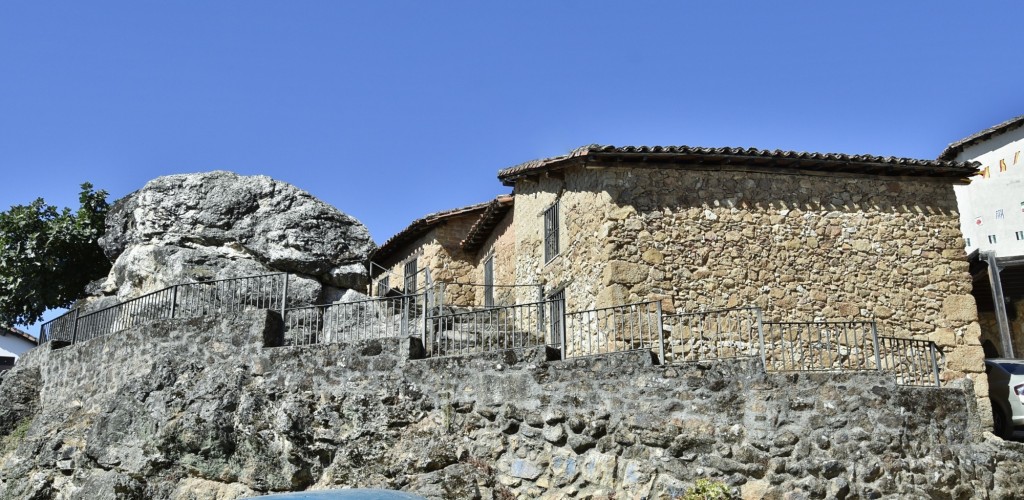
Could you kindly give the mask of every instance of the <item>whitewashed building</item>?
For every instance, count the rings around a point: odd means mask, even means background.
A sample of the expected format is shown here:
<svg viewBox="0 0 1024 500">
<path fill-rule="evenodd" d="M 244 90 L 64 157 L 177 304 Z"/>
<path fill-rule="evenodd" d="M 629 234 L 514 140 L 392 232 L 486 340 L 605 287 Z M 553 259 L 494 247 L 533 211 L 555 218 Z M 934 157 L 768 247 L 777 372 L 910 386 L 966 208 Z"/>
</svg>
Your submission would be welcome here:
<svg viewBox="0 0 1024 500">
<path fill-rule="evenodd" d="M 5 370 L 11 368 L 19 357 L 30 349 L 37 346 L 37 340 L 26 333 L 11 327 L 4 325 L 0 325 L 0 370 Z"/>
<path fill-rule="evenodd" d="M 988 357 L 1014 357 L 1024 355 L 1024 114 L 952 143 L 937 158 L 946 161 L 975 161 L 980 163 L 980 173 L 971 179 L 971 184 L 954 186 L 966 250 L 970 257 L 975 297 L 978 305 L 983 341 Z"/>
</svg>

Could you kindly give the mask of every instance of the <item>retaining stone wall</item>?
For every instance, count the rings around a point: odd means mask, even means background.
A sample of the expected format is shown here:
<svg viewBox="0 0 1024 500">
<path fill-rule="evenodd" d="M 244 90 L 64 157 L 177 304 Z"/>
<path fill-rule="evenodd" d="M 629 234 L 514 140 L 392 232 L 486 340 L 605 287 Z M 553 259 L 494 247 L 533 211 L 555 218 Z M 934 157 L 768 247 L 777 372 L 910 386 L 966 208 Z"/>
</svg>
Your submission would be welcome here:
<svg viewBox="0 0 1024 500">
<path fill-rule="evenodd" d="M 645 351 L 558 362 L 548 362 L 544 350 L 511 351 L 467 357 L 409 361 L 404 339 L 282 348 L 262 347 L 280 325 L 274 313 L 254 312 L 242 318 L 155 322 L 134 330 L 58 350 L 45 346 L 30 353 L 0 383 L 0 394 L 10 394 L 20 379 L 39 389 L 38 407 L 24 436 L 0 451 L 0 498 L 234 498 L 258 492 L 348 486 L 400 488 L 435 498 L 672 498 L 703 477 L 723 481 L 744 498 L 878 498 L 882 497 L 1013 498 L 1024 492 L 1024 446 L 982 436 L 967 380 L 945 388 L 906 388 L 879 374 L 763 374 L 756 362 L 742 361 L 655 366 Z"/>
</svg>

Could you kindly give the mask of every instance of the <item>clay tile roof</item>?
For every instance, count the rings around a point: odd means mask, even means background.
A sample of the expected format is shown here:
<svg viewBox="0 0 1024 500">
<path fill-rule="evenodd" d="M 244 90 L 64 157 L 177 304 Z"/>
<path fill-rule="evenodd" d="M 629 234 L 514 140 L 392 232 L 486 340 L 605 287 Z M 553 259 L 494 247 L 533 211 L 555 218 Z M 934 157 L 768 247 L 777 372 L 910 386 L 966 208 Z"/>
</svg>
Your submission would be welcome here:
<svg viewBox="0 0 1024 500">
<path fill-rule="evenodd" d="M 409 244 L 428 232 L 434 227 L 455 216 L 477 213 L 482 213 L 492 203 L 489 201 L 459 208 L 433 213 L 414 221 L 407 227 L 384 242 L 371 256 L 372 262 L 383 263 L 389 257 L 405 245 Z"/>
<path fill-rule="evenodd" d="M 38 345 L 38 340 L 27 333 L 12 327 L 5 325 L 0 325 L 0 335 L 13 335 L 19 337 L 28 342 L 34 345 Z"/>
<path fill-rule="evenodd" d="M 493 230 L 502 219 L 514 205 L 514 197 L 511 195 L 501 195 L 486 205 L 487 207 L 470 229 L 466 237 L 460 243 L 464 251 L 471 253 L 476 252 L 486 241 Z"/>
<path fill-rule="evenodd" d="M 754 148 L 670 146 L 630 146 L 590 145 L 578 148 L 566 155 L 530 161 L 499 171 L 498 178 L 506 185 L 514 185 L 515 180 L 521 177 L 558 169 L 580 162 L 624 160 L 638 162 L 659 163 L 684 163 L 710 165 L 734 165 L 828 172 L 842 172 L 897 176 L 947 177 L 957 179 L 966 179 L 977 174 L 977 162 L 955 162 L 943 160 L 929 160 L 884 156 L 768 150 Z"/>
<path fill-rule="evenodd" d="M 989 128 L 976 133 L 953 143 L 946 147 L 938 157 L 937 160 L 952 160 L 961 152 L 965 149 L 970 146 L 988 139 L 997 135 L 1011 131 L 1024 125 L 1024 115 L 1020 115 Z"/>
</svg>

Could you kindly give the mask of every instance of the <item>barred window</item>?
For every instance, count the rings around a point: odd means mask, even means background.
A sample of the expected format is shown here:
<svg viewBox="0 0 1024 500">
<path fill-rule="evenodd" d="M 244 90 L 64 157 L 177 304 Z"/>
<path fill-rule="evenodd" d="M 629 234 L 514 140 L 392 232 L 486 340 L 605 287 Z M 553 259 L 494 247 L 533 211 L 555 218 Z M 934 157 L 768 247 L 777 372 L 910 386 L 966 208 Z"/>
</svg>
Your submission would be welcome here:
<svg viewBox="0 0 1024 500">
<path fill-rule="evenodd" d="M 545 263 L 549 262 L 559 253 L 559 225 L 558 214 L 559 202 L 557 201 L 551 206 L 544 211 L 544 243 Z"/>
<path fill-rule="evenodd" d="M 484 303 L 485 307 L 494 307 L 494 286 L 493 263 L 493 255 L 487 258 L 484 264 Z"/>
<path fill-rule="evenodd" d="M 1016 231 L 1015 235 L 1017 240 L 1019 241 L 1024 240 L 1024 231 Z"/>
<path fill-rule="evenodd" d="M 997 241 L 996 235 L 988 235 L 988 241 L 990 244 L 994 244 L 998 242 Z"/>
<path fill-rule="evenodd" d="M 404 294 L 411 294 L 415 293 L 418 287 L 417 282 L 417 266 L 416 259 L 413 259 L 405 264 L 404 271 L 404 283 L 405 287 Z"/>
</svg>

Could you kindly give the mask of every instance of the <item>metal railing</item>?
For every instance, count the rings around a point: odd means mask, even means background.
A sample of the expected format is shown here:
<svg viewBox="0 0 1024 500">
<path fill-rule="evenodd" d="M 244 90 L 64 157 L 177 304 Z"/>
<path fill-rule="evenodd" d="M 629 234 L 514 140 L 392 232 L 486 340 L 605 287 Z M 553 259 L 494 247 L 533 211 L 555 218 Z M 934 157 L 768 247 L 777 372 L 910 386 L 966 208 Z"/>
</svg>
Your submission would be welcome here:
<svg viewBox="0 0 1024 500">
<path fill-rule="evenodd" d="M 283 313 L 287 292 L 288 273 L 275 273 L 270 274 L 173 285 L 93 312 L 83 313 L 78 309 L 70 311 L 61 316 L 42 325 L 40 332 L 40 342 L 51 340 L 75 343 L 114 333 L 158 319 L 187 318 L 216 314 L 228 316 L 249 308 L 281 310 Z"/>
<path fill-rule="evenodd" d="M 564 358 L 589 356 L 641 349 L 652 349 L 656 351 L 660 359 L 665 360 L 665 350 L 662 321 L 661 301 L 653 301 L 568 313 L 564 315 Z"/>
<path fill-rule="evenodd" d="M 502 307 L 511 306 L 521 302 L 537 302 L 544 301 L 543 286 L 535 284 L 491 284 L 456 281 L 446 281 L 436 280 L 432 289 L 437 295 L 438 302 L 448 306 L 474 309 L 479 308 Z M 487 305 L 488 288 L 490 288 L 492 303 Z M 524 288 L 529 291 L 520 293 Z M 524 299 L 524 295 L 530 297 Z"/>
<path fill-rule="evenodd" d="M 444 308 L 434 309 L 435 313 L 426 315 L 425 329 L 427 333 L 424 341 L 428 356 L 438 357 L 460 355 L 520 348 L 561 345 L 561 335 L 552 336 L 552 307 L 561 301 L 541 301 L 532 303 L 477 309 L 465 311 L 444 312 Z"/>
<path fill-rule="evenodd" d="M 285 333 L 284 345 L 308 345 L 320 343 L 349 342 L 372 339 L 395 338 L 423 335 L 425 323 L 423 319 L 426 312 L 426 302 L 424 294 L 374 298 L 349 302 L 291 308 L 286 308 L 284 317 Z"/>
<path fill-rule="evenodd" d="M 662 321 L 666 332 L 665 339 L 666 348 L 664 362 L 669 363 L 761 356 L 762 351 L 762 318 L 761 309 L 754 307 L 711 310 L 689 313 L 665 314 Z"/>
<path fill-rule="evenodd" d="M 888 337 L 878 337 L 879 343 L 879 365 L 881 370 L 895 374 L 898 384 L 916 386 L 940 386 L 941 382 L 939 373 L 938 350 L 936 345 L 933 341 Z"/>
<path fill-rule="evenodd" d="M 849 370 L 875 370 L 879 368 L 877 331 L 874 322 L 856 321 L 840 321 L 836 322 L 763 322 L 764 341 L 763 353 L 766 371 L 826 371 Z"/>
</svg>

